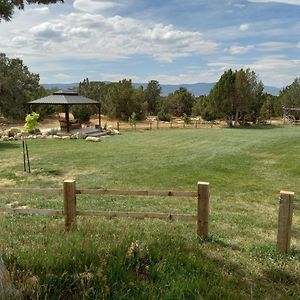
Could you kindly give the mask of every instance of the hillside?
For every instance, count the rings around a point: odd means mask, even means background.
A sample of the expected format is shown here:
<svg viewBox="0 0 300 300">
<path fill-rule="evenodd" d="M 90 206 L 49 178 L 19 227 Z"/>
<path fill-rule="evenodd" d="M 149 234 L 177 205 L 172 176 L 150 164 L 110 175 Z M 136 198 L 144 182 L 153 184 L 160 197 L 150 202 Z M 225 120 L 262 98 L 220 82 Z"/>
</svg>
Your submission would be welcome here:
<svg viewBox="0 0 300 300">
<path fill-rule="evenodd" d="M 162 96 L 166 96 L 170 93 L 174 92 L 175 91 L 181 87 L 183 87 L 187 88 L 190 92 L 196 96 L 203 95 L 207 95 L 216 83 L 196 83 L 194 84 L 179 84 L 175 85 L 167 84 L 161 84 L 162 90 Z M 61 83 L 55 83 L 53 84 L 42 84 L 45 88 L 50 89 L 56 87 L 59 89 L 68 90 L 66 89 L 71 89 L 77 87 L 78 87 L 78 83 L 67 83 L 69 84 Z M 271 86 L 265 86 L 265 92 L 269 93 L 273 95 L 278 95 L 280 90 L 279 88 Z M 143 86 L 144 90 L 147 86 L 147 83 L 134 83 L 132 84 L 136 87 Z"/>
</svg>

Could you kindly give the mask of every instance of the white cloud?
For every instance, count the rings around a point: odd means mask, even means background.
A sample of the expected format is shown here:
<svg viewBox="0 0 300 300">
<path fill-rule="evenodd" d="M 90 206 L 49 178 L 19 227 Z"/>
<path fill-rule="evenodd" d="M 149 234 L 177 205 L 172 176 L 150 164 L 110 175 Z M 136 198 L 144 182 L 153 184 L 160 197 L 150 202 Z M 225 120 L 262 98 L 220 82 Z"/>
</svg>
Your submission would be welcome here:
<svg viewBox="0 0 300 300">
<path fill-rule="evenodd" d="M 116 2 L 112 1 L 107 1 L 87 0 L 75 0 L 73 4 L 73 6 L 77 9 L 81 11 L 88 12 L 92 13 L 113 8 L 120 6 L 120 4 Z"/>
<path fill-rule="evenodd" d="M 87 59 L 114 60 L 125 58 L 135 55 L 148 55 L 159 61 L 167 62 L 171 62 L 178 58 L 212 53 L 217 47 L 216 43 L 205 38 L 201 33 L 192 31 L 183 31 L 176 28 L 172 25 L 157 24 L 153 24 L 131 18 L 127 18 L 119 16 L 110 17 L 106 17 L 100 14 L 76 13 L 71 13 L 39 24 L 28 29 L 16 30 L 14 40 L 2 40 L 4 47 L 3 51 L 9 53 L 13 51 L 20 54 L 29 53 L 33 56 L 42 54 L 47 57 L 47 60 L 69 58 Z"/>
<path fill-rule="evenodd" d="M 259 3 L 277 3 L 293 5 L 299 5 L 300 7 L 300 1 L 298 0 L 248 0 L 248 2 Z"/>
<path fill-rule="evenodd" d="M 280 51 L 284 49 L 293 48 L 294 48 L 295 45 L 293 43 L 281 42 L 277 42 L 269 41 L 271 42 L 266 42 L 256 45 L 256 49 L 260 51 L 267 52 L 271 52 Z"/>
<path fill-rule="evenodd" d="M 298 47 L 300 50 L 300 41 L 297 45 L 297 49 Z"/>
<path fill-rule="evenodd" d="M 29 9 L 29 13 L 45 14 L 48 14 L 49 12 L 49 8 L 47 7 L 40 7 L 38 8 L 33 8 Z"/>
<path fill-rule="evenodd" d="M 127 74 L 121 73 L 100 73 L 96 75 L 96 80 L 99 80 L 100 77 L 102 81 L 106 81 L 117 82 L 126 78 L 127 79 L 132 79 L 134 81 L 138 79 L 138 77 L 134 75 Z"/>
<path fill-rule="evenodd" d="M 57 81 L 65 83 L 71 83 L 73 78 L 71 75 L 63 73 L 59 73 L 53 76 Z"/>
<path fill-rule="evenodd" d="M 239 28 L 241 32 L 242 31 L 247 31 L 249 28 L 249 24 L 241 24 Z"/>
<path fill-rule="evenodd" d="M 202 69 L 194 72 L 190 72 L 175 74 L 153 74 L 144 79 L 140 79 L 142 80 L 140 81 L 147 82 L 154 78 L 160 82 L 162 84 L 182 84 L 186 83 L 187 84 L 203 82 L 216 82 L 221 74 L 220 71 L 213 68 L 210 69 Z"/>
<path fill-rule="evenodd" d="M 252 45 L 244 46 L 240 46 L 234 45 L 236 46 L 232 46 L 228 49 L 225 49 L 225 52 L 228 52 L 234 55 L 239 54 L 244 54 L 248 52 L 249 50 L 254 48 L 254 46 Z"/>
<path fill-rule="evenodd" d="M 299 76 L 300 60 L 296 60 L 288 59 L 284 57 L 276 56 L 269 56 L 267 57 L 262 57 L 250 63 L 236 63 L 233 61 L 223 61 L 211 62 L 207 65 L 210 67 L 217 68 L 221 71 L 220 72 L 230 68 L 235 69 L 245 68 L 249 68 L 255 71 L 266 85 L 282 87 L 291 83 L 295 78 Z"/>
</svg>

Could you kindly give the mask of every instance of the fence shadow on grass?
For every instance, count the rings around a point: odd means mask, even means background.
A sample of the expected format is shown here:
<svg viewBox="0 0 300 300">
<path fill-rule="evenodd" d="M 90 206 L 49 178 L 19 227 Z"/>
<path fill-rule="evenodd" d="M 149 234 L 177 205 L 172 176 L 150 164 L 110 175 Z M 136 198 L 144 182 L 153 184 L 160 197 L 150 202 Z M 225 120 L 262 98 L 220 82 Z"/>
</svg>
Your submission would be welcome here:
<svg viewBox="0 0 300 300">
<path fill-rule="evenodd" d="M 11 149 L 20 148 L 21 146 L 20 144 L 8 142 L 0 142 L 0 151 Z"/>
<path fill-rule="evenodd" d="M 228 127 L 231 129 L 235 130 L 239 129 L 246 130 L 268 130 L 282 128 L 285 126 L 279 125 L 266 124 L 262 124 L 260 125 L 249 125 L 233 127 Z"/>
</svg>

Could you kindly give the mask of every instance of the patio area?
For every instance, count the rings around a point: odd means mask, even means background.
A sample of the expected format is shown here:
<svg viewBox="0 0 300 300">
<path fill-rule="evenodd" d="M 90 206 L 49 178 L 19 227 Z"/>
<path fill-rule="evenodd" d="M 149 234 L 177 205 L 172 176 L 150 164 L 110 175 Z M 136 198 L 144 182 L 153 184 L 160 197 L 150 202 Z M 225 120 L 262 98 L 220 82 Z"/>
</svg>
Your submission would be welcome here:
<svg viewBox="0 0 300 300">
<path fill-rule="evenodd" d="M 99 129 L 91 127 L 87 127 L 83 128 L 75 129 L 70 129 L 69 132 L 68 132 L 64 130 L 59 130 L 57 133 L 58 136 L 71 136 L 76 134 L 80 134 L 85 135 L 91 137 L 99 137 L 107 135 L 107 131 L 102 129 Z"/>
</svg>

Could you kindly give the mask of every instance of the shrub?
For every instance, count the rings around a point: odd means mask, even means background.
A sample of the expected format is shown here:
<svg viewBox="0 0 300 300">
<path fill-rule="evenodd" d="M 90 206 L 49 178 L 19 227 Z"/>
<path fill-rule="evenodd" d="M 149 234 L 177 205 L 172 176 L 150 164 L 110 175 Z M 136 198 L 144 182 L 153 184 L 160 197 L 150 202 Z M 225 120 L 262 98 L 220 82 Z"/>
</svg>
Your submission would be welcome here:
<svg viewBox="0 0 300 300">
<path fill-rule="evenodd" d="M 182 118 L 185 124 L 190 124 L 191 122 L 191 117 L 189 116 L 185 113 L 184 113 Z"/>
<path fill-rule="evenodd" d="M 75 119 L 78 119 L 85 122 L 89 121 L 92 114 L 93 114 L 93 110 L 90 106 L 82 105 L 76 105 L 72 107 L 72 113 Z"/>
<path fill-rule="evenodd" d="M 137 116 L 135 112 L 133 112 L 129 118 L 128 120 L 131 126 L 132 127 L 136 127 Z"/>
<path fill-rule="evenodd" d="M 26 118 L 25 119 L 25 129 L 30 133 L 34 133 L 37 128 L 39 116 L 39 114 L 32 112 L 31 114 L 27 114 Z"/>
<path fill-rule="evenodd" d="M 172 117 L 171 114 L 168 113 L 163 110 L 161 110 L 158 114 L 157 116 L 160 121 L 168 121 L 168 122 L 170 121 Z"/>
</svg>

